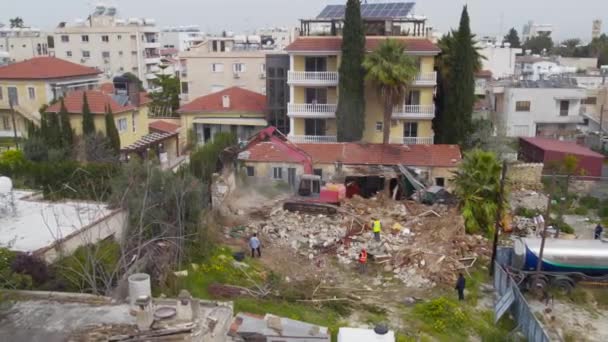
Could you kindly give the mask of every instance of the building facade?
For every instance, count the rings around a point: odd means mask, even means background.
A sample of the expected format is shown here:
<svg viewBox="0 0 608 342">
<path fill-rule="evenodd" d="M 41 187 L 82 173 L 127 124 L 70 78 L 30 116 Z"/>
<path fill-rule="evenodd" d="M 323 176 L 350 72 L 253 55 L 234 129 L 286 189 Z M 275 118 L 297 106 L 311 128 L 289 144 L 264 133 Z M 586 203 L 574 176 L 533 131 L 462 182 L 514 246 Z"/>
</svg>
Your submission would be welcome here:
<svg viewBox="0 0 608 342">
<path fill-rule="evenodd" d="M 290 70 L 288 74 L 288 83 L 290 87 L 288 110 L 290 131 L 288 135 L 291 140 L 298 143 L 326 143 L 335 142 L 337 138 L 336 112 L 338 100 L 340 95 L 338 91 L 342 40 L 341 33 L 343 26 L 345 6 L 340 5 L 328 5 L 316 18 L 301 21 L 301 36 L 286 48 L 290 58 Z M 413 16 L 412 3 L 375 4 L 362 4 L 361 10 L 366 29 L 366 52 L 372 52 L 387 38 L 395 39 L 405 46 L 407 53 L 416 59 L 419 72 L 409 87 L 406 95 L 393 111 L 390 134 L 390 142 L 397 144 L 434 144 L 434 133 L 432 127 L 432 120 L 435 116 L 434 94 L 436 89 L 437 79 L 434 69 L 435 56 L 440 52 L 439 48 L 428 39 L 425 17 Z M 382 100 L 373 84 L 365 82 L 365 125 L 362 141 L 369 143 L 381 143 L 384 121 Z M 376 15 L 382 12 L 384 16 L 380 18 Z"/>
<path fill-rule="evenodd" d="M 481 56 L 483 56 L 482 63 L 482 70 L 486 70 L 491 72 L 494 78 L 499 79 L 511 77 L 515 75 L 516 55 L 523 53 L 521 48 L 512 48 L 506 45 L 498 46 L 491 44 L 485 44 L 478 50 Z"/>
<path fill-rule="evenodd" d="M 232 87 L 239 87 L 258 93 L 266 93 L 266 74 L 265 59 L 266 51 L 261 49 L 261 41 L 259 36 L 235 36 L 231 37 L 209 37 L 206 41 L 179 54 L 182 68 L 181 86 L 182 102 L 188 102 L 195 98 L 223 90 Z"/>
<path fill-rule="evenodd" d="M 39 108 L 63 96 L 69 91 L 93 89 L 98 86 L 99 76 L 99 70 L 52 57 L 38 57 L 32 59 L 7 65 L 0 68 L 0 136 L 13 136 L 15 127 L 19 136 L 24 136 L 27 132 L 27 122 L 40 123 L 40 118 Z M 15 125 L 13 127 L 13 118 L 11 110 L 11 104 L 16 114 Z"/>
<path fill-rule="evenodd" d="M 282 133 L 286 135 L 290 132 L 289 119 L 287 115 L 288 105 L 290 101 L 290 87 L 287 81 L 290 64 L 290 58 L 288 54 L 284 53 L 266 54 L 266 88 L 268 115 L 267 119 L 270 126 L 274 126 Z"/>
<path fill-rule="evenodd" d="M 96 68 L 102 71 L 103 77 L 109 80 L 128 72 L 136 75 L 144 84 L 147 89 L 154 89 L 155 74 L 159 71 L 160 55 L 159 50 L 161 46 L 159 32 L 154 20 L 148 19 L 130 18 L 126 20 L 120 19 L 117 15 L 116 8 L 110 7 L 98 6 L 87 20 L 76 19 L 73 23 L 61 22 L 53 33 L 56 56 L 77 63 Z"/>
<path fill-rule="evenodd" d="M 0 28 L 0 51 L 5 51 L 8 55 L 9 62 L 18 62 L 37 57 L 51 55 L 54 47 L 54 42 L 53 37 L 46 34 L 38 29 L 32 28 Z"/>
<path fill-rule="evenodd" d="M 160 37 L 162 48 L 169 49 L 176 49 L 179 51 L 186 51 L 195 46 L 205 41 L 205 34 L 196 26 L 189 26 L 185 27 L 175 27 L 163 29 L 160 35 Z"/>
<path fill-rule="evenodd" d="M 495 84 L 489 91 L 490 97 L 490 107 L 493 108 L 492 117 L 499 134 L 511 137 L 531 137 L 540 136 L 558 138 L 573 138 L 579 131 L 579 126 L 585 124 L 581 104 L 587 97 L 586 91 L 569 79 L 556 79 L 558 80 L 534 81 L 527 81 L 505 84 Z"/>
</svg>

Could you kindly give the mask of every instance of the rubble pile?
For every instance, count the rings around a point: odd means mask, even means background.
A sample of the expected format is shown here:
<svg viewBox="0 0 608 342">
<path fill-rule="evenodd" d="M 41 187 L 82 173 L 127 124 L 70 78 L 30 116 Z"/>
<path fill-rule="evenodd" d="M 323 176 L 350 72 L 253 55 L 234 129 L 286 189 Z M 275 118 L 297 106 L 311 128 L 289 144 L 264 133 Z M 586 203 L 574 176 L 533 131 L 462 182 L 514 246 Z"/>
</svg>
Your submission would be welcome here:
<svg viewBox="0 0 608 342">
<path fill-rule="evenodd" d="M 488 257 L 491 252 L 490 244 L 484 237 L 465 234 L 464 221 L 457 209 L 442 205 L 429 206 L 410 201 L 403 202 L 380 198 L 364 199 L 357 196 L 344 202 L 337 214 L 330 216 L 286 211 L 279 207 L 272 209 L 264 220 L 250 222 L 243 233 L 248 235 L 257 232 L 272 244 L 285 246 L 293 249 L 303 256 L 312 260 L 325 253 L 335 254 L 339 262 L 346 265 L 356 265 L 361 248 L 366 248 L 372 263 L 408 287 L 423 288 L 433 287 L 438 284 L 451 284 L 457 279 L 457 274 L 476 262 L 477 258 Z M 381 241 L 375 241 L 371 229 L 371 222 L 373 218 L 381 220 L 382 226 Z"/>
<path fill-rule="evenodd" d="M 534 221 L 534 219 L 524 217 L 520 216 L 514 216 L 512 226 L 514 234 L 521 237 L 526 237 L 534 235 L 536 232 L 537 226 Z"/>
<path fill-rule="evenodd" d="M 542 212 L 546 212 L 548 197 L 544 194 L 539 192 L 522 189 L 521 190 L 513 191 L 510 194 L 509 203 L 511 208 L 514 210 L 517 208 L 523 208 L 536 211 Z"/>
</svg>

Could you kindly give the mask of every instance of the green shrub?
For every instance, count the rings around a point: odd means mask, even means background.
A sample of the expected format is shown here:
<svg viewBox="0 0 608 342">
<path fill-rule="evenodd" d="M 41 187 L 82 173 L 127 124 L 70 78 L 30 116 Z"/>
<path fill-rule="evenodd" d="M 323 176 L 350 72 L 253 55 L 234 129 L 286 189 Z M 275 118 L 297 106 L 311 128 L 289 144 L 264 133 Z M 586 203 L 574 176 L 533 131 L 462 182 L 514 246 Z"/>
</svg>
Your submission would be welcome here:
<svg viewBox="0 0 608 342">
<path fill-rule="evenodd" d="M 520 216 L 528 218 L 533 218 L 539 215 L 541 211 L 526 208 L 524 207 L 517 207 L 514 212 L 516 216 Z"/>
<path fill-rule="evenodd" d="M 583 206 L 579 207 L 578 206 L 575 210 L 574 208 L 574 214 L 577 215 L 584 216 L 588 214 L 589 210 L 585 207 L 581 207 Z"/>
<path fill-rule="evenodd" d="M 601 207 L 598 212 L 598 216 L 599 216 L 603 219 L 608 219 L 608 205 L 605 205 Z"/>
<path fill-rule="evenodd" d="M 6 248 L 0 248 L 0 288 L 13 289 L 23 289 L 27 290 L 32 288 L 33 284 L 31 276 L 26 274 L 21 274 L 14 271 L 12 266 L 18 254 Z"/>
<path fill-rule="evenodd" d="M 580 205 L 585 207 L 589 209 L 598 209 L 600 206 L 600 201 L 598 198 L 590 196 L 583 196 L 579 201 Z"/>
<path fill-rule="evenodd" d="M 443 297 L 439 297 L 439 298 L 426 302 L 418 304 L 414 307 L 413 313 L 433 331 L 440 333 L 453 333 L 459 335 L 466 335 L 467 324 L 469 323 L 469 318 L 467 312 L 454 300 Z"/>
</svg>

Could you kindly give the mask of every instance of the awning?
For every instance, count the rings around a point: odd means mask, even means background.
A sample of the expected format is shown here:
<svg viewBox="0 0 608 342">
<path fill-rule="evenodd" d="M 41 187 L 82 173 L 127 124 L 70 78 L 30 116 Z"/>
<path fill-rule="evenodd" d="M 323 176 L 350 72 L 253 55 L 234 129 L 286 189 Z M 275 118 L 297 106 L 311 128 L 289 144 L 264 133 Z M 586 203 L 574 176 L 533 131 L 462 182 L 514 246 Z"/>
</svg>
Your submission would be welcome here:
<svg viewBox="0 0 608 342">
<path fill-rule="evenodd" d="M 266 119 L 256 118 L 194 118 L 193 123 L 204 124 L 227 125 L 255 126 L 264 126 L 264 127 L 268 125 Z"/>
<path fill-rule="evenodd" d="M 164 141 L 172 138 L 177 136 L 178 134 L 177 132 L 173 133 L 162 133 L 154 132 L 149 134 L 142 137 L 132 144 L 128 146 L 121 149 L 122 152 L 142 151 L 148 148 L 156 145 Z"/>
</svg>

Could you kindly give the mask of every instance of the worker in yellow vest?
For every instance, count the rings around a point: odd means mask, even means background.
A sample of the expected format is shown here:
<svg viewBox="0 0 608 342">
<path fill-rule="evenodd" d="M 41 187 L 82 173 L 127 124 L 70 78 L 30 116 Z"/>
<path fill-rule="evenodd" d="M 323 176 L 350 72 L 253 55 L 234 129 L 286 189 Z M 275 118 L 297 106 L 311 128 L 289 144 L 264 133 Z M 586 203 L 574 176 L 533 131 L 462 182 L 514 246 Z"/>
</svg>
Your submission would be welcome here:
<svg viewBox="0 0 608 342">
<path fill-rule="evenodd" d="M 381 224 L 380 220 L 374 218 L 372 228 L 373 226 L 373 232 L 375 241 L 380 241 Z"/>
</svg>

